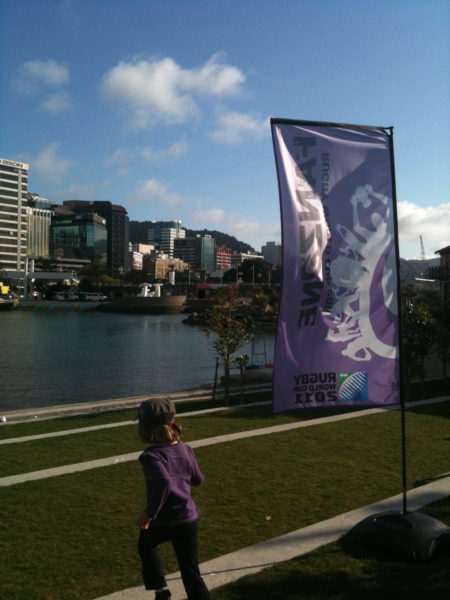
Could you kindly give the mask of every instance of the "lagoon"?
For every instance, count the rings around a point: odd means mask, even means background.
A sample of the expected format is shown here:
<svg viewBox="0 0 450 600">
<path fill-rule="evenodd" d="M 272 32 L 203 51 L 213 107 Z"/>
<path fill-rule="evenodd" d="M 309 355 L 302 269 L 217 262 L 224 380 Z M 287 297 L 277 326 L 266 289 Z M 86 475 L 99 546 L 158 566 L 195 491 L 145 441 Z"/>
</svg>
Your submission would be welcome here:
<svg viewBox="0 0 450 600">
<path fill-rule="evenodd" d="M 94 312 L 52 312 L 19 309 L 0 313 L 0 411 L 113 399 L 191 389 L 212 383 L 214 375 L 214 353 L 209 342 L 200 329 L 183 323 L 184 315 L 140 315 Z M 259 335 L 254 345 L 255 352 L 259 352 L 265 343 L 268 362 L 273 360 L 273 334 L 266 340 Z M 251 354 L 251 345 L 242 348 L 242 353 Z"/>
</svg>

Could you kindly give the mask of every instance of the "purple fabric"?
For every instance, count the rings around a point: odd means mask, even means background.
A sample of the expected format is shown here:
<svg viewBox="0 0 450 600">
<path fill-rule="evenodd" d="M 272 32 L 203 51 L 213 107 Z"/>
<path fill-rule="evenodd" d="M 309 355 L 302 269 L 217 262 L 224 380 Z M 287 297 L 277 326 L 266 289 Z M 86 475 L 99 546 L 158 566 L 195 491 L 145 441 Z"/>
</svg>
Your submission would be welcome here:
<svg viewBox="0 0 450 600">
<path fill-rule="evenodd" d="M 274 412 L 304 407 L 346 405 L 381 405 L 399 402 L 399 388 L 397 276 L 393 197 L 389 135 L 385 130 L 344 126 L 312 125 L 297 123 L 278 123 L 273 120 L 272 131 L 279 184 L 283 242 L 283 286 L 274 362 Z"/>
<path fill-rule="evenodd" d="M 199 517 L 200 512 L 191 496 L 191 485 L 196 486 L 201 484 L 204 478 L 197 462 L 192 448 L 183 442 L 178 442 L 177 444 L 164 446 L 150 446 L 140 455 L 139 460 L 143 468 L 147 491 L 147 502 L 145 512 L 153 521 L 154 525 L 174 525 L 192 522 Z"/>
</svg>

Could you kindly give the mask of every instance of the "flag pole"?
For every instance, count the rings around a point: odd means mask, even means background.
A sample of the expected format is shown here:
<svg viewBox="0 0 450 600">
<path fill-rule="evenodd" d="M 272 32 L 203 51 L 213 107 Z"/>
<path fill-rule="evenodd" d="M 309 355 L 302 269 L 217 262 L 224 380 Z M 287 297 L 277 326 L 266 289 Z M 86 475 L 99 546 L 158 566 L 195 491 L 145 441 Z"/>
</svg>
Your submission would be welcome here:
<svg viewBox="0 0 450 600">
<path fill-rule="evenodd" d="M 393 127 L 387 127 L 389 134 L 389 144 L 391 164 L 392 197 L 394 225 L 394 234 L 396 253 L 397 289 L 398 315 L 398 341 L 399 363 L 399 390 L 401 423 L 401 440 L 402 472 L 402 488 L 403 492 L 402 507 L 402 512 L 405 516 L 407 512 L 407 468 L 406 445 L 406 414 L 404 394 L 402 344 L 402 332 L 401 313 L 402 309 L 400 271 L 400 259 L 399 244 L 396 187 L 394 154 L 393 143 Z"/>
</svg>

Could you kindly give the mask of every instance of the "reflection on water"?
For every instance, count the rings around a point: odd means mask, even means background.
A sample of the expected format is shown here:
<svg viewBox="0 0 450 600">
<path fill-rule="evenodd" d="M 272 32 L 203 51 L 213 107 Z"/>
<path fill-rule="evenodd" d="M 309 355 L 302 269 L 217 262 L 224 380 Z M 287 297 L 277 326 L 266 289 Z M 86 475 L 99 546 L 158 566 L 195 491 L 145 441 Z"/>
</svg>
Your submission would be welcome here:
<svg viewBox="0 0 450 600">
<path fill-rule="evenodd" d="M 0 375 L 0 410 L 7 410 L 126 397 L 195 388 L 202 384 L 213 382 L 214 354 L 208 341 L 199 329 L 181 323 L 185 315 L 139 315 L 79 312 L 61 313 L 16 310 L 0 313 L 1 348 Z M 273 341 L 270 335 L 270 341 L 266 340 L 267 360 L 271 361 Z M 246 347 L 241 351 L 250 354 L 252 348 Z"/>
</svg>

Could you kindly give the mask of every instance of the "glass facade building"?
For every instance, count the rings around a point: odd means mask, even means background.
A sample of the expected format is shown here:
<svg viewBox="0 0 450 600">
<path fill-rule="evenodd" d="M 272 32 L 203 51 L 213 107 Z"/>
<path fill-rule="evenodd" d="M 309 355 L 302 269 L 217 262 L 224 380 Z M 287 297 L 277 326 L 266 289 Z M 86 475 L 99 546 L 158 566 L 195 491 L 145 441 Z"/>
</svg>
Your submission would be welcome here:
<svg viewBox="0 0 450 600">
<path fill-rule="evenodd" d="M 215 239 L 208 235 L 204 236 L 198 235 L 196 237 L 180 239 L 176 239 L 174 245 L 174 257 L 178 258 L 189 264 L 191 268 L 198 271 L 204 269 L 209 273 L 213 272 L 216 268 L 215 243 Z"/>
<path fill-rule="evenodd" d="M 107 260 L 107 231 L 105 219 L 93 213 L 78 213 L 64 212 L 56 210 L 52 219 L 51 232 L 51 250 L 52 256 L 63 258 L 80 259 L 88 259 L 98 264 L 106 264 Z"/>
<path fill-rule="evenodd" d="M 77 214 L 92 213 L 98 215 L 104 219 L 107 230 L 107 267 L 110 274 L 112 275 L 118 272 L 125 272 L 129 270 L 129 220 L 127 212 L 125 208 L 119 205 L 115 205 L 108 201 L 98 201 L 71 200 L 63 202 L 63 206 Z"/>
</svg>

